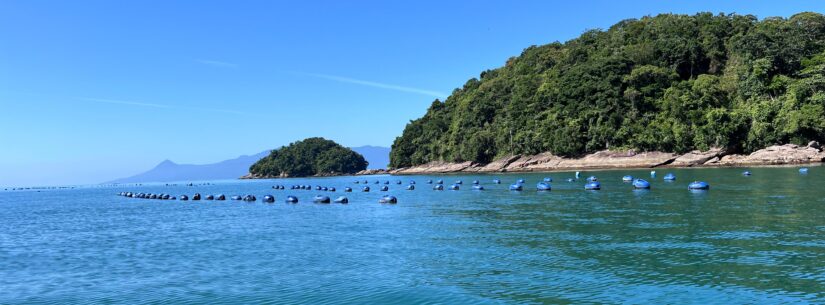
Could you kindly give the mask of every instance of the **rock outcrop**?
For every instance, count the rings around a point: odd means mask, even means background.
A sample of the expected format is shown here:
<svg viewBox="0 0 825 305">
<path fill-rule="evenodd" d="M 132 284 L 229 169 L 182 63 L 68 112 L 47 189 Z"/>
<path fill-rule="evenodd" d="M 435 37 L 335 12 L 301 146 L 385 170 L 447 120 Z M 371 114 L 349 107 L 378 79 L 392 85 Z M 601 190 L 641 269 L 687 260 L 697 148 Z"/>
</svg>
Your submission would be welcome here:
<svg viewBox="0 0 825 305">
<path fill-rule="evenodd" d="M 777 145 L 768 147 L 754 152 L 749 155 L 727 155 L 717 159 L 708 160 L 704 165 L 738 166 L 739 165 L 769 165 L 798 164 L 822 162 L 825 160 L 825 154 L 820 149 L 818 143 L 813 142 L 807 146 L 801 146 L 793 144 Z"/>
<path fill-rule="evenodd" d="M 465 171 L 472 171 L 474 170 L 478 172 L 496 172 L 505 171 L 508 166 L 515 161 L 522 157 L 519 155 L 513 155 L 498 159 L 484 166 L 469 168 Z"/>
<path fill-rule="evenodd" d="M 709 150 L 704 152 L 696 150 L 692 151 L 680 156 L 675 159 L 668 165 L 675 167 L 686 167 L 699 166 L 704 164 L 713 159 L 717 159 L 718 160 L 726 154 L 726 150 L 721 148 L 713 148 Z"/>
<path fill-rule="evenodd" d="M 612 168 L 650 168 L 665 165 L 673 161 L 678 155 L 673 153 L 657 152 L 650 152 L 636 153 L 635 151 L 617 152 L 608 150 L 594 153 L 586 156 L 580 159 L 566 159 L 559 163 L 558 167 L 568 169 Z"/>
<path fill-rule="evenodd" d="M 422 165 L 412 167 L 390 170 L 389 173 L 392 174 L 412 174 L 435 173 L 447 173 L 460 172 L 466 169 L 474 166 L 474 163 L 467 161 L 462 163 L 440 162 L 432 162 Z"/>
<path fill-rule="evenodd" d="M 515 160 L 505 167 L 504 171 L 537 171 L 555 168 L 563 159 L 550 153 L 541 153 L 541 154 L 529 156 L 522 156 Z"/>
<path fill-rule="evenodd" d="M 422 165 L 412 167 L 390 170 L 385 173 L 392 174 L 424 174 L 470 172 L 517 172 L 617 168 L 689 167 L 698 166 L 740 166 L 763 165 L 798 164 L 825 162 L 825 155 L 818 142 L 812 142 L 805 146 L 791 144 L 771 146 L 747 155 L 727 154 L 728 150 L 721 148 L 714 148 L 707 151 L 694 151 L 681 155 L 663 152 L 612 151 L 606 150 L 587 155 L 581 158 L 566 158 L 557 156 L 548 152 L 535 155 L 516 155 L 504 157 L 487 164 L 478 164 L 467 161 L 459 163 L 441 162 L 432 162 Z"/>
<path fill-rule="evenodd" d="M 371 175 L 386 174 L 388 170 L 384 169 L 366 169 L 356 173 L 355 175 Z"/>
</svg>

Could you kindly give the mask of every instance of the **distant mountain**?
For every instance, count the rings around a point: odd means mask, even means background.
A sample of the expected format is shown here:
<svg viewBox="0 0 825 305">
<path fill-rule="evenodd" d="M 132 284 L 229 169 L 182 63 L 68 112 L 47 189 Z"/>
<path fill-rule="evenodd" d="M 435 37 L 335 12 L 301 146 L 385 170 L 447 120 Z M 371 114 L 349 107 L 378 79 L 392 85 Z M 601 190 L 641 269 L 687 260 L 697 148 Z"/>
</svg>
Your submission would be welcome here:
<svg viewBox="0 0 825 305">
<path fill-rule="evenodd" d="M 389 163 L 390 148 L 386 147 L 372 146 L 366 145 L 368 146 L 352 147 L 350 148 L 355 151 L 364 156 L 368 163 L 368 169 L 385 169 Z"/>
<path fill-rule="evenodd" d="M 193 164 L 178 164 L 169 160 L 164 161 L 148 171 L 130 177 L 113 180 L 105 183 L 129 183 L 152 182 L 193 181 L 203 180 L 234 179 L 247 174 L 250 166 L 265 156 L 269 155 L 270 151 L 269 150 L 253 155 L 245 155 L 237 158 L 210 164 L 195 165 Z M 372 169 L 385 168 L 389 162 L 389 156 L 390 148 L 373 146 L 351 147 L 351 149 L 361 154 L 369 163 L 368 168 Z"/>
<path fill-rule="evenodd" d="M 250 156 L 245 155 L 237 158 L 223 161 L 216 163 L 199 165 L 189 164 L 178 164 L 168 160 L 162 162 L 150 170 L 146 172 L 133 176 L 114 180 L 106 183 L 127 183 L 150 182 L 191 181 L 201 180 L 234 179 L 244 175 L 248 173 L 249 167 L 251 165 L 269 154 L 269 150 Z"/>
</svg>

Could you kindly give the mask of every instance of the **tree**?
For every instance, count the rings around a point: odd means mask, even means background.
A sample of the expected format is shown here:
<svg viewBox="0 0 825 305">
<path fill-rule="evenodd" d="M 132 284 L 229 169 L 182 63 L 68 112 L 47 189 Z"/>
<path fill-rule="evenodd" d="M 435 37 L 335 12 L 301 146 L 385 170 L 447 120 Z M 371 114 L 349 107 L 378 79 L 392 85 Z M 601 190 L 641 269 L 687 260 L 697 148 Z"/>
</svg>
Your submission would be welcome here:
<svg viewBox="0 0 825 305">
<path fill-rule="evenodd" d="M 527 47 L 520 55 L 507 59 L 503 67 L 484 71 L 458 88 L 444 101 L 435 100 L 422 118 L 411 121 L 393 144 L 390 167 L 404 167 L 435 161 L 471 161 L 483 163 L 505 155 L 547 152 L 563 156 L 577 156 L 605 149 L 629 149 L 677 152 L 718 147 L 745 153 L 775 144 L 825 139 L 824 117 L 825 95 L 825 15 L 806 12 L 787 18 L 768 18 L 760 20 L 751 15 L 701 13 L 694 15 L 665 14 L 621 21 L 606 30 L 590 30 L 567 42 Z"/>
<path fill-rule="evenodd" d="M 267 176 L 280 176 L 297 177 L 317 175 L 340 174 L 351 174 L 366 169 L 368 164 L 363 156 L 348 148 L 323 138 L 316 137 L 294 142 L 289 145 L 273 151 L 250 167 L 250 173 L 254 175 Z"/>
</svg>

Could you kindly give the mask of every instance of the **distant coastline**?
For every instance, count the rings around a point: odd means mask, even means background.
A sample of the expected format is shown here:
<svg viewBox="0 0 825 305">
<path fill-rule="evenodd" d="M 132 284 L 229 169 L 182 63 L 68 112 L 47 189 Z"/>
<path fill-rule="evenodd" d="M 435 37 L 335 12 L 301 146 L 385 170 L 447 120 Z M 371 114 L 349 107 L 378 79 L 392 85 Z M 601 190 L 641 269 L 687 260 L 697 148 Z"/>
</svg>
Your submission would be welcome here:
<svg viewBox="0 0 825 305">
<path fill-rule="evenodd" d="M 565 158 L 546 153 L 535 155 L 517 155 L 500 158 L 487 164 L 480 164 L 469 161 L 463 162 L 448 162 L 438 161 L 416 166 L 393 169 L 366 169 L 353 174 L 331 174 L 315 175 L 311 177 L 383 175 L 454 174 L 520 172 L 552 172 L 578 170 L 641 169 L 670 168 L 759 166 L 816 164 L 825 162 L 825 153 L 819 143 L 812 142 L 805 146 L 790 144 L 770 146 L 748 155 L 732 154 L 718 148 L 703 152 L 695 151 L 683 154 L 661 152 L 601 151 L 578 158 Z M 239 179 L 272 179 L 285 177 L 252 175 L 248 174 Z"/>
</svg>

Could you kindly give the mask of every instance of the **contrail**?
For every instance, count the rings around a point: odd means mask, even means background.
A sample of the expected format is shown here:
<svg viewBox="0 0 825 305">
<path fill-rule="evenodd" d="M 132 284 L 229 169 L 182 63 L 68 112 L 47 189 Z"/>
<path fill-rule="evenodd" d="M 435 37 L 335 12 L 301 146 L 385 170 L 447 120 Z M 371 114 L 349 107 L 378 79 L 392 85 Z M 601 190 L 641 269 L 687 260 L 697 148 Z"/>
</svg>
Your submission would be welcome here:
<svg viewBox="0 0 825 305">
<path fill-rule="evenodd" d="M 218 67 L 231 68 L 238 68 L 239 66 L 240 65 L 228 62 L 214 60 L 200 59 L 195 59 L 193 60 L 199 63 Z"/>
<path fill-rule="evenodd" d="M 253 116 L 261 116 L 263 115 L 249 113 L 235 110 L 225 109 L 212 108 L 196 107 L 180 106 L 161 104 L 138 102 L 121 100 L 109 99 L 95 98 L 83 97 L 78 98 L 78 100 L 93 102 L 112 104 L 122 105 L 126 105 L 157 108 L 174 109 L 193 110 L 200 111 L 217 112 L 235 114 Z"/>
<path fill-rule="evenodd" d="M 139 106 L 159 108 L 173 108 L 173 106 L 167 105 L 148 103 L 137 102 L 118 100 L 109 99 L 93 98 L 89 98 L 83 97 L 78 99 L 86 101 L 113 104 L 128 105 Z"/>
<path fill-rule="evenodd" d="M 362 80 L 339 76 L 334 75 L 310 73 L 295 72 L 298 74 L 331 80 L 341 82 L 361 85 L 373 87 L 393 90 L 413 93 L 443 98 L 449 95 L 441 92 L 429 90 L 409 87 L 382 83 L 372 81 Z"/>
</svg>

